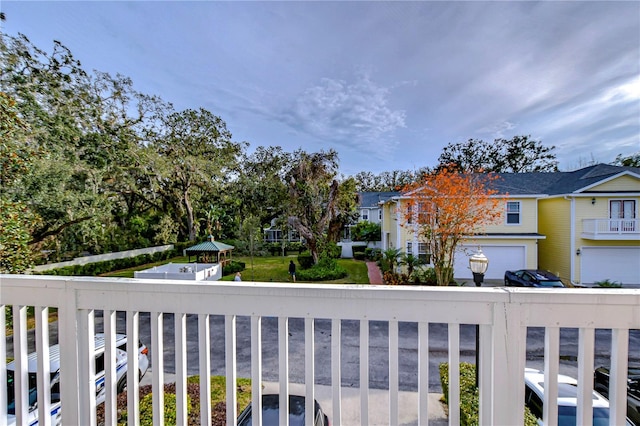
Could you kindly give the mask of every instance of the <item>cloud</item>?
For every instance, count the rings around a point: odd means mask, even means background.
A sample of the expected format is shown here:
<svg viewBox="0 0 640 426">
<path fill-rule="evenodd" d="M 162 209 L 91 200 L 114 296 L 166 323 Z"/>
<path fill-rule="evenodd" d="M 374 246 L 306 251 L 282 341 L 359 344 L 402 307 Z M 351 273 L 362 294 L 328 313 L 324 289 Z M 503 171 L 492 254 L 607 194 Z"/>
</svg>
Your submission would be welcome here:
<svg viewBox="0 0 640 426">
<path fill-rule="evenodd" d="M 507 134 L 512 134 L 514 129 L 517 128 L 515 124 L 508 121 L 502 121 L 490 126 L 487 126 L 480 129 L 477 132 L 481 134 L 490 134 L 493 138 L 497 139 L 501 138 L 505 138 Z"/>
<path fill-rule="evenodd" d="M 395 130 L 405 127 L 405 111 L 392 109 L 389 105 L 390 90 L 375 83 L 366 75 L 357 77 L 353 83 L 324 77 L 318 84 L 303 91 L 281 115 L 280 119 L 295 130 L 315 138 L 382 155 L 391 151 L 396 144 L 393 137 Z"/>
</svg>

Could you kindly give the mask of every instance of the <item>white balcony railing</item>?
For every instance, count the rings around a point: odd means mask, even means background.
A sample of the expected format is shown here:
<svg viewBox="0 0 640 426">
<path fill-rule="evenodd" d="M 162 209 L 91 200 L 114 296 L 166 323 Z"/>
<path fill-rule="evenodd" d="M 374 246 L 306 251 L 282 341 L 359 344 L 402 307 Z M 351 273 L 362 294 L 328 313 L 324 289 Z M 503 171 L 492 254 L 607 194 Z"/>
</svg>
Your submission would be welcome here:
<svg viewBox="0 0 640 426">
<path fill-rule="evenodd" d="M 360 424 L 399 424 L 400 406 L 398 396 L 402 370 L 399 362 L 400 326 L 406 322 L 416 324 L 417 371 L 409 372 L 417 376 L 418 403 L 416 417 L 419 424 L 426 424 L 431 408 L 428 404 L 430 347 L 430 325 L 447 324 L 447 360 L 450 365 L 449 424 L 459 424 L 459 371 L 461 326 L 479 325 L 480 363 L 480 423 L 486 425 L 523 425 L 524 379 L 528 329 L 544 327 L 544 369 L 549 378 L 559 372 L 560 330 L 577 328 L 577 366 L 579 405 L 579 419 L 590 419 L 596 329 L 611 329 L 610 355 L 612 407 L 610 425 L 622 424 L 626 411 L 625 395 L 631 333 L 640 328 L 640 289 L 553 289 L 477 288 L 404 287 L 233 282 L 195 283 L 169 281 L 0 275 L 0 380 L 6 381 L 6 356 L 14 357 L 16 366 L 17 424 L 23 424 L 27 412 L 26 381 L 28 344 L 25 306 L 35 306 L 36 327 L 34 340 L 40 359 L 46 359 L 49 342 L 46 307 L 58 308 L 58 335 L 61 351 L 61 386 L 62 424 L 96 424 L 95 387 L 92 346 L 94 332 L 103 331 L 109 336 L 115 333 L 117 316 L 125 315 L 129 346 L 128 389 L 137 389 L 137 344 L 141 314 L 149 318 L 153 392 L 154 424 L 162 424 L 164 370 L 163 366 L 164 340 L 175 341 L 175 370 L 178 424 L 186 424 L 186 386 L 188 357 L 196 356 L 201 383 L 206 384 L 211 373 L 211 317 L 223 316 L 224 368 L 227 379 L 227 425 L 234 425 L 237 418 L 235 381 L 239 367 L 239 352 L 250 349 L 250 370 L 253 404 L 261 402 L 261 382 L 267 372 L 262 360 L 263 322 L 277 321 L 277 373 L 283 407 L 289 388 L 291 367 L 301 367 L 307 401 L 314 401 L 317 355 L 325 348 L 315 347 L 317 324 L 330 321 L 330 345 L 326 348 L 331 361 L 332 408 L 328 414 L 332 425 L 342 424 L 341 374 L 346 370 L 341 354 L 346 342 L 340 331 L 344 320 L 354 320 L 359 323 Z M 378 344 L 375 321 L 388 323 L 388 380 L 389 410 L 388 419 L 369 419 L 369 356 Z M 106 356 L 105 371 L 108 392 L 105 407 L 107 424 L 114 424 L 116 413 L 115 390 L 115 361 Z M 549 395 L 557 395 L 557 382 L 545 379 L 549 383 L 545 404 L 548 425 L 554 425 L 558 407 Z M 14 308 L 13 351 L 7 350 L 4 306 Z M 250 348 L 236 348 L 237 325 L 242 317 L 250 331 Z M 303 322 L 304 344 L 290 347 L 289 321 Z M 201 424 L 210 424 L 209 389 L 201 386 Z M 137 392 L 128 392 L 129 424 L 139 424 Z M 39 389 L 46 389 L 48 362 L 38 364 Z M 171 313 L 175 335 L 166 336 L 162 325 Z M 46 397 L 38 407 L 41 419 L 50 411 Z M 187 324 L 197 320 L 197 335 L 187 333 Z M 6 392 L 0 392 L 0 407 L 6 407 Z M 0 425 L 7 423 L 4 408 L 0 413 Z M 187 351 L 187 342 L 197 349 Z"/>
<path fill-rule="evenodd" d="M 640 222 L 636 219 L 582 219 L 582 237 L 592 239 L 640 239 Z"/>
</svg>

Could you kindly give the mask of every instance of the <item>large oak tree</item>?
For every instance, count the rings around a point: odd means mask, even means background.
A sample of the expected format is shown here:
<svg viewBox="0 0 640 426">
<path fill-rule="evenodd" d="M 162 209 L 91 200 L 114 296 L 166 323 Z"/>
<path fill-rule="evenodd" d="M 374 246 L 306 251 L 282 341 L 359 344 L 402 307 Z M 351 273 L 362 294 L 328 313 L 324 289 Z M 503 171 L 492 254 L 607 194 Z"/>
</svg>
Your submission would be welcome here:
<svg viewBox="0 0 640 426">
<path fill-rule="evenodd" d="M 529 136 L 515 136 L 510 139 L 498 138 L 491 142 L 477 139 L 470 139 L 465 142 L 451 143 L 446 146 L 438 159 L 440 168 L 455 169 L 459 171 L 479 171 L 501 173 L 546 172 L 557 171 L 558 162 L 554 153 L 555 146 L 548 147 Z"/>
<path fill-rule="evenodd" d="M 319 248 L 325 240 L 329 222 L 334 216 L 339 193 L 339 183 L 336 177 L 338 172 L 338 154 L 333 150 L 310 153 L 299 150 L 292 155 L 292 164 L 286 178 L 289 192 L 289 215 L 291 224 L 305 240 L 315 263 L 319 261 Z"/>
<path fill-rule="evenodd" d="M 199 223 L 196 212 L 205 210 L 210 204 L 208 197 L 214 193 L 224 191 L 228 182 L 239 173 L 239 161 L 245 144 L 232 142 L 232 136 L 224 121 L 210 112 L 202 108 L 197 110 L 188 110 L 172 113 L 162 118 L 162 124 L 152 136 L 148 148 L 149 154 L 146 159 L 147 174 L 152 177 L 151 181 L 153 190 L 161 195 L 164 210 L 168 211 L 190 241 L 194 241 L 198 235 Z"/>
</svg>

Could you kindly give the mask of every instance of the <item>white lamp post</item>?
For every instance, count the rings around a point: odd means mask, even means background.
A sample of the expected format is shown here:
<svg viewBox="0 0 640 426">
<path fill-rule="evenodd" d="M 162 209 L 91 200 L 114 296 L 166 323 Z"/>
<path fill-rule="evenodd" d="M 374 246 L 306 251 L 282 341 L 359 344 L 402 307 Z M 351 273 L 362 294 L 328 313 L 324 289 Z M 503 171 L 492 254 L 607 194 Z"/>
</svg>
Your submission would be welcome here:
<svg viewBox="0 0 640 426">
<path fill-rule="evenodd" d="M 473 278 L 476 286 L 481 287 L 484 277 L 484 275 L 488 267 L 489 262 L 487 258 L 479 247 L 477 252 L 469 258 L 469 265 L 471 270 L 473 274 Z"/>
<path fill-rule="evenodd" d="M 483 281 L 485 272 L 487 271 L 488 265 L 488 258 L 483 253 L 480 247 L 479 247 L 477 252 L 469 258 L 469 263 L 476 286 L 480 287 Z M 476 387 L 479 387 L 479 326 L 476 324 L 476 368 L 475 373 Z"/>
</svg>

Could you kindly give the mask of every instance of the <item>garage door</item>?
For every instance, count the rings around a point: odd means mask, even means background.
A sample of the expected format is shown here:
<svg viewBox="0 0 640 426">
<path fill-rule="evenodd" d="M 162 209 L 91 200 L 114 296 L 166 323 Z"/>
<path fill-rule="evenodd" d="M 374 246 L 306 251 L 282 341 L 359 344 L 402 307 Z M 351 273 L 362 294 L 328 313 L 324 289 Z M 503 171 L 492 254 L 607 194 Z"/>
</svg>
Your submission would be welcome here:
<svg viewBox="0 0 640 426">
<path fill-rule="evenodd" d="M 483 252 L 489 261 L 488 269 L 485 275 L 485 279 L 504 279 L 504 274 L 506 270 L 511 270 L 524 269 L 526 265 L 526 255 L 525 246 L 480 246 Z M 477 251 L 477 246 L 463 246 L 467 251 L 457 251 L 454 266 L 454 277 L 466 279 L 472 278 L 472 274 L 469 268 L 469 257 Z"/>
<path fill-rule="evenodd" d="M 589 284 L 606 279 L 624 284 L 640 284 L 640 247 L 585 247 L 581 249 L 581 283 Z"/>
</svg>

